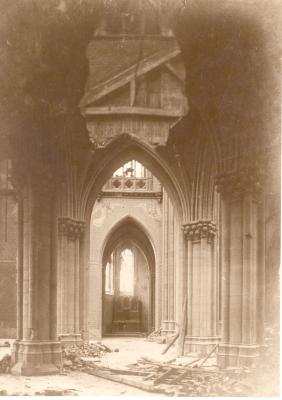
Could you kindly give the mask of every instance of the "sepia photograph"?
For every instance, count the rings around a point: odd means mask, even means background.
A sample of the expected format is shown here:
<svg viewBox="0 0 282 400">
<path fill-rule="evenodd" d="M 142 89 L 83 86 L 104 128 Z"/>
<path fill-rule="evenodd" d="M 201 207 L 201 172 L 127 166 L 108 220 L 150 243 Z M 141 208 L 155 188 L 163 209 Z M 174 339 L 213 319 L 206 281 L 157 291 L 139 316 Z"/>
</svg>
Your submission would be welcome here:
<svg viewBox="0 0 282 400">
<path fill-rule="evenodd" d="M 161 397 L 230 398 L 239 397 L 280 398 L 280 315 L 281 57 L 282 4 L 280 0 L 0 0 L 0 396 Z"/>
</svg>

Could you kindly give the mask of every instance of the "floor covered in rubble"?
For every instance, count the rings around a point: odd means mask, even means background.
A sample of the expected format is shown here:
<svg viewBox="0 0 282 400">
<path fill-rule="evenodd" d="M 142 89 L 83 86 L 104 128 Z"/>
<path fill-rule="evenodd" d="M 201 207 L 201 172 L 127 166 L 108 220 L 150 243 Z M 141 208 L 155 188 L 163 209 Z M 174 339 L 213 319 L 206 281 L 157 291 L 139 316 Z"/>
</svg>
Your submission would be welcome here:
<svg viewBox="0 0 282 400">
<path fill-rule="evenodd" d="M 77 352 L 74 346 L 67 350 L 64 359 L 64 369 L 60 375 L 52 376 L 29 377 L 13 376 L 8 373 L 0 373 L 0 395 L 67 395 L 90 396 L 158 396 L 168 395 L 179 396 L 251 396 L 258 395 L 267 397 L 279 395 L 274 374 L 265 374 L 262 370 L 255 374 L 246 371 L 240 372 L 240 379 L 234 378 L 234 372 L 224 374 L 216 367 L 216 358 L 214 354 L 206 360 L 202 367 L 198 361 L 199 356 L 195 354 L 179 358 L 175 357 L 177 350 L 175 345 L 171 347 L 165 355 L 160 355 L 167 345 L 149 341 L 145 338 L 126 337 L 120 338 L 104 338 L 100 343 L 100 349 L 109 349 L 109 351 L 100 351 L 97 356 L 91 353 L 89 345 Z M 11 347 L 0 347 L 0 361 L 5 354 L 9 354 Z M 96 349 L 97 342 L 92 342 L 92 348 Z M 137 387 L 133 387 L 129 382 L 136 382 Z M 106 380 L 100 376 L 110 376 Z M 172 374 L 179 371 L 178 377 Z M 178 386 L 169 383 L 178 382 Z M 188 381 L 180 380 L 188 377 Z M 142 391 L 142 387 L 150 389 Z M 6 342 L 2 338 L 1 343 Z M 171 392 L 167 389 L 171 387 Z"/>
</svg>

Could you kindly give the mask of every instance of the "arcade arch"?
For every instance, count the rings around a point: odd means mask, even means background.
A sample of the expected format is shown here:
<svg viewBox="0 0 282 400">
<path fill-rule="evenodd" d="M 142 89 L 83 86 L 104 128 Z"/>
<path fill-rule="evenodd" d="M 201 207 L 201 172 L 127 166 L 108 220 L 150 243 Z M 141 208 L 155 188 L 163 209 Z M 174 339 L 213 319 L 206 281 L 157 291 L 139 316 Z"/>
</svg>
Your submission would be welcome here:
<svg viewBox="0 0 282 400">
<path fill-rule="evenodd" d="M 176 295 L 172 294 L 173 298 L 169 317 L 166 303 L 162 304 L 163 283 L 168 281 L 168 273 L 177 277 L 174 281 L 172 291 L 179 290 L 182 282 L 180 277 L 183 272 L 183 235 L 181 231 L 182 226 L 178 214 L 174 209 L 173 204 L 166 191 L 161 184 L 146 167 L 134 160 L 130 162 L 145 169 L 147 178 L 141 177 L 131 177 L 130 181 L 135 181 L 134 186 L 137 190 L 124 190 L 126 182 L 121 184 L 123 191 L 115 188 L 114 193 L 103 189 L 93 208 L 88 232 L 89 238 L 88 252 L 89 256 L 87 276 L 85 280 L 88 298 L 81 307 L 87 303 L 87 314 L 85 320 L 90 337 L 100 337 L 102 333 L 104 286 L 104 272 L 106 261 L 115 250 L 115 246 L 121 246 L 124 241 L 130 241 L 139 259 L 143 259 L 143 263 L 147 264 L 148 274 L 148 282 L 146 289 L 148 291 L 147 322 L 142 325 L 142 330 L 148 332 L 156 326 L 161 324 L 163 320 L 174 320 L 170 324 L 172 331 L 176 318 L 176 313 L 180 311 L 181 305 L 176 303 Z M 111 179 L 104 184 L 104 189 L 116 183 L 117 178 L 114 173 Z M 168 251 L 173 255 L 169 262 L 165 257 Z M 167 235 L 163 236 L 163 226 L 166 226 Z M 139 184 L 144 185 L 141 189 L 137 188 Z"/>
<path fill-rule="evenodd" d="M 190 211 L 189 198 L 189 182 L 183 180 L 179 174 L 177 169 L 173 168 L 172 163 L 168 164 L 163 156 L 161 156 L 157 148 L 147 145 L 142 141 L 135 137 L 125 134 L 116 138 L 103 149 L 99 150 L 95 153 L 95 157 L 91 158 L 84 172 L 83 186 L 81 191 L 79 203 L 80 207 L 78 212 L 84 221 L 88 221 L 94 204 L 104 184 L 114 173 L 120 166 L 132 160 L 136 160 L 146 168 L 162 183 L 173 203 L 179 218 L 183 222 L 189 219 Z"/>
<path fill-rule="evenodd" d="M 150 332 L 154 326 L 154 312 L 155 306 L 154 302 L 155 294 L 155 253 L 151 242 L 144 228 L 138 221 L 131 217 L 127 217 L 114 226 L 107 236 L 102 258 L 103 288 L 103 311 L 102 315 L 103 325 L 103 334 L 116 333 L 129 333 Z M 107 291 L 106 278 L 112 283 L 111 289 Z M 105 276 L 108 267 L 108 277 Z"/>
</svg>

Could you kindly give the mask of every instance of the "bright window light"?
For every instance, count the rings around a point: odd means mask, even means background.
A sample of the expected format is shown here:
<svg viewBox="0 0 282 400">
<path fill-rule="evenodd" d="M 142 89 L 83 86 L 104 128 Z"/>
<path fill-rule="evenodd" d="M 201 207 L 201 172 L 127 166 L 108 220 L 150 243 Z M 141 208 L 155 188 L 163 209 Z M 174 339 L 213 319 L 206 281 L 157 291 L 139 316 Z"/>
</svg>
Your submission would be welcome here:
<svg viewBox="0 0 282 400">
<path fill-rule="evenodd" d="M 126 249 L 121 252 L 120 259 L 120 293 L 129 295 L 133 295 L 134 293 L 134 257 L 133 253 L 130 249 Z"/>
</svg>

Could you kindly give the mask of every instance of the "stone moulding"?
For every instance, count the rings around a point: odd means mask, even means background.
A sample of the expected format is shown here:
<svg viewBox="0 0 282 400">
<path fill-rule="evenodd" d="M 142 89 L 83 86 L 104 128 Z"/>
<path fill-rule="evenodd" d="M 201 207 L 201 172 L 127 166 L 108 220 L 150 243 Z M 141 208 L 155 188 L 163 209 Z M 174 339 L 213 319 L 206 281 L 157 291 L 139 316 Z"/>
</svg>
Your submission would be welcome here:
<svg viewBox="0 0 282 400">
<path fill-rule="evenodd" d="M 59 227 L 59 232 L 62 234 L 67 236 L 70 240 L 74 240 L 79 239 L 84 232 L 85 228 L 85 222 L 73 219 L 69 217 L 62 217 L 58 219 Z"/>
<path fill-rule="evenodd" d="M 71 345 L 81 344 L 83 341 L 81 333 L 59 333 L 61 334 L 57 334 L 58 339 L 62 345 L 63 344 L 66 348 L 66 346 Z"/>
<path fill-rule="evenodd" d="M 246 193 L 250 193 L 258 195 L 262 192 L 263 185 L 262 187 L 263 174 L 261 169 L 255 166 L 250 166 L 235 171 L 227 172 L 220 174 L 215 177 L 215 183 L 218 192 L 228 196 L 237 197 L 242 197 Z"/>
<path fill-rule="evenodd" d="M 100 192 L 98 198 L 98 202 L 103 197 L 107 197 L 111 198 L 114 197 L 135 198 L 142 198 L 157 199 L 160 203 L 162 200 L 162 192 L 142 191 L 139 192 L 135 191 L 121 192 L 123 191 L 110 191 L 106 190 Z"/>
<path fill-rule="evenodd" d="M 38 376 L 43 375 L 57 375 L 60 373 L 62 362 L 62 356 L 61 343 L 58 341 L 49 341 L 21 340 L 14 343 L 12 358 L 14 365 L 11 371 L 12 375 Z"/>
<path fill-rule="evenodd" d="M 256 344 L 252 345 L 233 344 L 225 343 L 219 343 L 219 349 L 217 355 L 218 365 L 224 367 L 225 367 L 227 359 L 230 366 L 247 366 L 251 367 L 254 366 L 258 356 L 260 355 L 264 347 Z"/>
<path fill-rule="evenodd" d="M 200 221 L 195 221 L 184 224 L 183 227 L 184 234 L 187 240 L 197 241 L 203 238 L 207 238 L 209 242 L 210 241 L 213 241 L 217 231 L 215 223 L 209 220 L 198 220 Z"/>
</svg>

